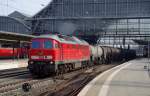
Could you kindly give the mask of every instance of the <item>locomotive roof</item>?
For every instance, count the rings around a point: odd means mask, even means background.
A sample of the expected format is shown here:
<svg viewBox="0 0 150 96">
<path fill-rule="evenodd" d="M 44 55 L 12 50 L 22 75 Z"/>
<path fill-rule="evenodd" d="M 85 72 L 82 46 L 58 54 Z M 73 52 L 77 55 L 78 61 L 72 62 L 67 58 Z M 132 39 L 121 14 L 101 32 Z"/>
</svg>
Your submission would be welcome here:
<svg viewBox="0 0 150 96">
<path fill-rule="evenodd" d="M 62 43 L 76 44 L 89 45 L 87 42 L 76 37 L 72 36 L 58 35 L 49 34 L 45 35 L 41 35 L 35 38 L 50 38 L 58 41 Z"/>
</svg>

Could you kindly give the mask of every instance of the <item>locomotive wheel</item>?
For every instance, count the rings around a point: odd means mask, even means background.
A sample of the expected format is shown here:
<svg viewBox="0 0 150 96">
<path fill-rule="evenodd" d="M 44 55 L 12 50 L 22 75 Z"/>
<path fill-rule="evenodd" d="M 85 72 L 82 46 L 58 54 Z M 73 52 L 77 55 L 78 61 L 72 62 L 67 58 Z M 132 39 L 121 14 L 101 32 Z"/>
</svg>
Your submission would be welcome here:
<svg viewBox="0 0 150 96">
<path fill-rule="evenodd" d="M 56 74 L 55 72 L 56 76 L 58 76 L 60 75 L 60 70 L 56 70 Z"/>
<path fill-rule="evenodd" d="M 70 70 L 69 69 L 68 65 L 70 64 L 65 64 L 63 69 L 65 74 L 66 73 Z"/>
<path fill-rule="evenodd" d="M 71 69 L 71 64 L 69 64 L 68 66 L 68 70 L 70 73 Z"/>
<path fill-rule="evenodd" d="M 60 65 L 58 68 L 59 72 L 59 74 L 63 74 L 64 72 L 64 65 Z"/>
<path fill-rule="evenodd" d="M 85 61 L 82 62 L 82 67 L 83 69 L 88 67 L 88 63 Z"/>
</svg>

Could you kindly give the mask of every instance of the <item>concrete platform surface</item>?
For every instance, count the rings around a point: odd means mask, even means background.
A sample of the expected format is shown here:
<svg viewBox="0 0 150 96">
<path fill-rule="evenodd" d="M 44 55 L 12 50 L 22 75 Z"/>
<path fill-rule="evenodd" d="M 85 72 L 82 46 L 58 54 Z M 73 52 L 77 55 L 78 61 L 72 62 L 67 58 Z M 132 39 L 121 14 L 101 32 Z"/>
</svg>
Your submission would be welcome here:
<svg viewBox="0 0 150 96">
<path fill-rule="evenodd" d="M 14 60 L 8 59 L 10 60 L 0 60 L 0 70 L 9 69 L 16 68 L 27 67 L 28 61 L 28 59 L 24 59 Z"/>
<path fill-rule="evenodd" d="M 98 76 L 87 85 L 83 88 L 83 90 L 77 95 L 80 96 L 150 96 L 150 74 L 148 71 L 148 69 L 144 69 L 144 66 L 150 65 L 150 59 L 142 58 L 143 59 L 138 59 L 132 60 L 116 67 L 109 70 L 103 73 Z"/>
</svg>

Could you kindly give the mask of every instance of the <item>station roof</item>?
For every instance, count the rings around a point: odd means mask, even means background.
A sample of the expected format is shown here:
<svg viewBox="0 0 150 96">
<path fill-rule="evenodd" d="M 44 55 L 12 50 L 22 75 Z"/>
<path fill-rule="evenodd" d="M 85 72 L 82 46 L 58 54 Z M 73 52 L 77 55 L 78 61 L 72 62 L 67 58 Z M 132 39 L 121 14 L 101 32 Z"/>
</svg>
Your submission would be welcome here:
<svg viewBox="0 0 150 96">
<path fill-rule="evenodd" d="M 36 38 L 49 38 L 54 39 L 62 43 L 76 44 L 79 44 L 88 45 L 88 43 L 86 41 L 79 39 L 78 38 L 73 36 L 59 35 L 49 34 L 45 34 L 47 35 L 41 35 Z"/>
<path fill-rule="evenodd" d="M 9 41 L 16 42 L 14 41 L 19 42 L 17 41 L 24 42 L 30 42 L 31 39 L 37 36 L 23 34 L 11 32 L 0 31 L 0 41 Z"/>
<path fill-rule="evenodd" d="M 133 40 L 134 42 L 140 45 L 148 45 L 150 42 L 150 41 L 144 40 Z"/>
</svg>

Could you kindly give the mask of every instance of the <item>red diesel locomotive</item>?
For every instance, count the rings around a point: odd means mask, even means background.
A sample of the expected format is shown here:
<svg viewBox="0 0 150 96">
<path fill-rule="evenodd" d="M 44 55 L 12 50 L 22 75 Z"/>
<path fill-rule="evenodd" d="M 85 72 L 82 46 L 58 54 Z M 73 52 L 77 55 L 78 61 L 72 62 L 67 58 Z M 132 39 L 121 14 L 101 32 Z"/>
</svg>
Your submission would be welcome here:
<svg viewBox="0 0 150 96">
<path fill-rule="evenodd" d="M 44 76 L 48 75 L 51 73 L 58 73 L 63 72 L 63 73 L 76 68 L 87 66 L 88 63 L 89 65 L 90 55 L 90 47 L 88 43 L 75 37 L 72 37 L 60 35 L 43 35 L 32 39 L 32 43 L 31 48 L 29 52 L 29 58 L 28 67 L 30 71 L 33 75 Z"/>
</svg>

